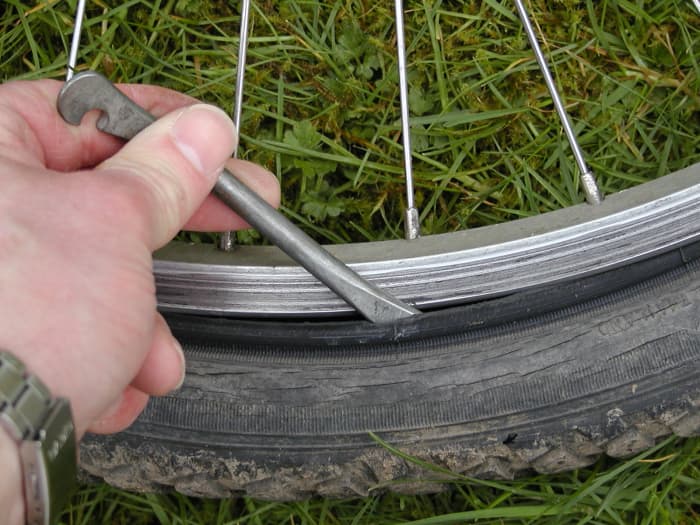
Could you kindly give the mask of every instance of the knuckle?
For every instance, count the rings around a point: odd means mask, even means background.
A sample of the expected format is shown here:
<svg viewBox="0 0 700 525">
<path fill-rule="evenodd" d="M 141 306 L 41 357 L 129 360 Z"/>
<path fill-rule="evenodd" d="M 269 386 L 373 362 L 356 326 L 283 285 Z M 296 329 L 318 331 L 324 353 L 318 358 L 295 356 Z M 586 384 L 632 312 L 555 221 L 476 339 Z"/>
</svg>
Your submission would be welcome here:
<svg viewBox="0 0 700 525">
<path fill-rule="evenodd" d="M 177 177 L 167 165 L 152 165 L 139 164 L 138 166 L 113 168 L 112 177 L 115 191 L 111 191 L 106 205 L 107 209 L 111 213 L 127 218 L 132 218 L 142 222 L 141 228 L 158 237 L 171 233 L 175 233 L 180 227 L 187 204 L 187 194 L 182 184 L 178 181 Z"/>
<path fill-rule="evenodd" d="M 135 191 L 133 185 L 125 184 L 121 181 L 116 180 L 108 186 L 107 191 L 102 191 L 98 201 L 100 209 L 98 211 L 102 216 L 105 222 L 117 223 L 122 224 L 127 221 L 128 226 L 136 225 L 141 222 L 146 223 L 144 211 L 150 206 L 149 200 L 144 192 Z M 142 224 L 139 229 L 143 228 Z"/>
</svg>

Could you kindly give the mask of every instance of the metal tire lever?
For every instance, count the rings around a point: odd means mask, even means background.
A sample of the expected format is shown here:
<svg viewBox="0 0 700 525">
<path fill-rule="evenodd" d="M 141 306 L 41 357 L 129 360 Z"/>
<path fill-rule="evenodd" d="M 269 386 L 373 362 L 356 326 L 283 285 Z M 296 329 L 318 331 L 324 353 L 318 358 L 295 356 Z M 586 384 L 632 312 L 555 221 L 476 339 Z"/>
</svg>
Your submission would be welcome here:
<svg viewBox="0 0 700 525">
<path fill-rule="evenodd" d="M 365 280 L 343 263 L 329 253 L 228 171 L 224 169 L 212 192 L 258 231 L 372 322 L 390 322 L 409 317 L 420 312 Z M 91 70 L 74 75 L 63 87 L 58 98 L 58 111 L 69 124 L 79 125 L 86 112 L 96 109 L 101 110 L 102 114 L 96 123 L 99 130 L 129 140 L 157 119 L 135 103 L 120 91 L 104 76 Z"/>
</svg>

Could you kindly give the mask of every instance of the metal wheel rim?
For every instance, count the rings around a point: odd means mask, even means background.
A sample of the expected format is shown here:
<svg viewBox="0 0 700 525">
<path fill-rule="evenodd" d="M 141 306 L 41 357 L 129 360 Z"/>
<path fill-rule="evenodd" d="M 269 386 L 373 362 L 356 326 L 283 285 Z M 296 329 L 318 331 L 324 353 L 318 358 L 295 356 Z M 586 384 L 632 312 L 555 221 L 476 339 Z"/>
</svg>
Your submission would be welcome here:
<svg viewBox="0 0 700 525">
<path fill-rule="evenodd" d="M 700 237 L 700 166 L 700 162 L 659 179 L 610 196 L 599 206 L 585 204 L 507 223 L 409 241 L 399 240 L 331 246 L 326 248 L 366 278 L 400 298 L 421 308 L 436 308 L 508 294 L 518 290 L 593 274 L 680 246 Z M 155 255 L 154 267 L 160 308 L 165 311 L 249 317 L 310 317 L 348 314 L 354 310 L 274 247 L 240 247 L 231 253 L 219 252 L 214 246 L 172 243 Z"/>
</svg>

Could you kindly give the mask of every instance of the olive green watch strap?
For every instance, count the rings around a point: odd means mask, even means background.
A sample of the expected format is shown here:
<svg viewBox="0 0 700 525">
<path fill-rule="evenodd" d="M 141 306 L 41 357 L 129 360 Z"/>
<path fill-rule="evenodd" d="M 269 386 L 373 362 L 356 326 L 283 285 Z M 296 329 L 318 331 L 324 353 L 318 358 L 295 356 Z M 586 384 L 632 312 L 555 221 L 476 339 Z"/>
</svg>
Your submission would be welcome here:
<svg viewBox="0 0 700 525">
<path fill-rule="evenodd" d="M 31 525 L 51 525 L 57 521 L 76 485 L 77 458 L 76 437 L 69 402 L 62 398 L 53 398 L 45 385 L 35 376 L 28 373 L 22 362 L 8 352 L 0 351 L 0 424 L 19 445 L 24 482 L 27 523 Z"/>
</svg>

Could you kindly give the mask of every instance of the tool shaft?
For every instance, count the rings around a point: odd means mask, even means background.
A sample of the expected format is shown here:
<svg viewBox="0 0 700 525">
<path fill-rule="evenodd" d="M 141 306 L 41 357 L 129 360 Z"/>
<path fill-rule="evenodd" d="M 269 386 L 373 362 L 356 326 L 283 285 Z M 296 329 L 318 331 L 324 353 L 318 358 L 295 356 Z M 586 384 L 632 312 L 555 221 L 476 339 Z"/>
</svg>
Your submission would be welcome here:
<svg viewBox="0 0 700 525">
<path fill-rule="evenodd" d="M 353 306 L 370 320 L 380 322 L 395 320 L 418 313 L 415 309 L 395 299 L 361 277 L 325 250 L 289 220 L 279 213 L 270 213 L 271 207 L 255 193 L 250 190 L 228 170 L 224 170 L 218 179 L 213 191 L 216 196 L 245 219 L 252 226 L 313 275 Z"/>
</svg>

